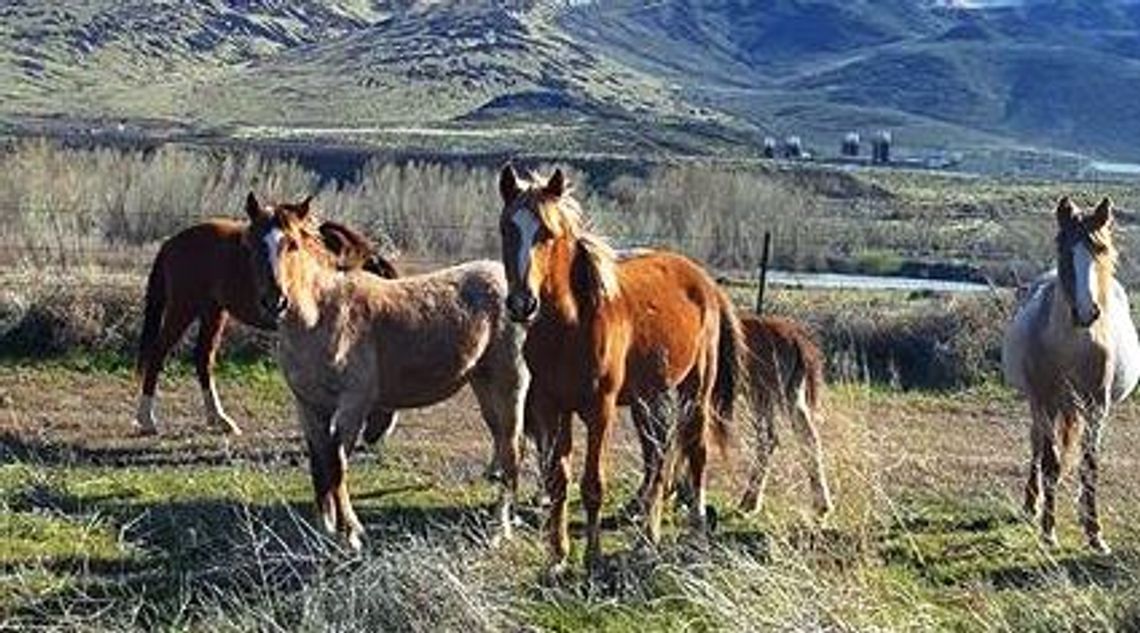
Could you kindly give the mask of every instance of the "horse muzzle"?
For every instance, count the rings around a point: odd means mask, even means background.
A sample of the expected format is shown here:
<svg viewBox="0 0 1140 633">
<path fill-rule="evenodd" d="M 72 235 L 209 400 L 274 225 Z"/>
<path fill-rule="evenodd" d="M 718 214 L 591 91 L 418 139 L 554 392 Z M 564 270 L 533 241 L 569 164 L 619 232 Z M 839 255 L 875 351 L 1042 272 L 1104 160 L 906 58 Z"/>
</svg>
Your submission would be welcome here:
<svg viewBox="0 0 1140 633">
<path fill-rule="evenodd" d="M 1080 328 L 1089 328 L 1098 320 L 1101 315 L 1100 307 L 1093 305 L 1087 314 L 1082 315 L 1080 310 L 1073 308 L 1071 315 L 1074 325 Z"/>
<path fill-rule="evenodd" d="M 538 315 L 539 305 L 538 299 L 528 292 L 511 292 L 508 296 L 506 301 L 508 314 L 512 321 L 523 324 L 529 324 L 533 322 Z"/>
<path fill-rule="evenodd" d="M 275 297 L 266 297 L 262 299 L 261 306 L 266 315 L 270 317 L 273 322 L 279 322 L 283 319 L 289 306 L 288 300 L 282 294 Z"/>
</svg>

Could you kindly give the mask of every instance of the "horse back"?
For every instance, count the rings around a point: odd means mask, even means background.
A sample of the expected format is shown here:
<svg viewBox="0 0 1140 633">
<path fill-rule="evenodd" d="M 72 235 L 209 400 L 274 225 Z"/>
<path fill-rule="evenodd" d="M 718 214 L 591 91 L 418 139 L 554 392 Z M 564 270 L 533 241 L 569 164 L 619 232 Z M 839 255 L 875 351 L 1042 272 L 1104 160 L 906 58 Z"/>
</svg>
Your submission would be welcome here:
<svg viewBox="0 0 1140 633">
<path fill-rule="evenodd" d="M 740 318 L 748 350 L 748 367 L 751 389 L 770 395 L 773 390 L 780 390 L 788 403 L 794 401 L 796 392 L 802 384 L 810 408 L 816 409 L 823 378 L 823 358 L 820 350 L 805 327 L 797 322 L 783 317 L 763 316 L 742 312 Z"/>
<path fill-rule="evenodd" d="M 612 309 L 620 318 L 615 321 L 626 321 L 628 344 L 626 363 L 626 377 L 629 387 L 622 395 L 632 397 L 634 392 L 674 387 L 689 374 L 719 335 L 721 308 L 725 303 L 721 296 L 722 291 L 702 268 L 684 256 L 667 252 L 654 252 L 618 261 L 616 265 L 620 291 Z"/>
<path fill-rule="evenodd" d="M 200 310 L 216 306 L 229 312 L 242 321 L 255 326 L 259 325 L 260 313 L 257 309 L 249 259 L 242 242 L 246 225 L 242 222 L 220 218 L 205 221 L 187 228 L 164 241 L 156 259 L 156 265 L 161 265 L 166 289 L 168 305 Z"/>
</svg>

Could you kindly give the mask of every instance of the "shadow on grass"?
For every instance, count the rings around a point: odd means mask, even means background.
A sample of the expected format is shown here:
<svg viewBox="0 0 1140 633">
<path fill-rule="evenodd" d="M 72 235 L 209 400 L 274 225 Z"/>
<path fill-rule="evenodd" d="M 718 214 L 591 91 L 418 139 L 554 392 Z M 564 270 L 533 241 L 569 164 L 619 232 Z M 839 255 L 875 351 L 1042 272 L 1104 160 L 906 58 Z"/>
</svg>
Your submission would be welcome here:
<svg viewBox="0 0 1140 633">
<path fill-rule="evenodd" d="M 21 496 L 21 506 L 81 520 L 94 515 L 110 523 L 128 547 L 121 558 L 66 556 L 42 558 L 34 566 L 73 581 L 67 588 L 19 606 L 13 616 L 21 626 L 51 625 L 64 616 L 72 620 L 100 617 L 128 618 L 129 622 L 116 621 L 112 624 L 150 629 L 185 624 L 186 615 L 220 597 L 237 603 L 273 592 L 294 592 L 326 574 L 359 564 L 384 549 L 386 543 L 400 543 L 414 537 L 460 538 L 478 544 L 484 542 L 489 512 L 481 506 L 445 505 L 430 507 L 357 507 L 368 534 L 363 557 L 348 553 L 338 541 L 317 531 L 312 504 L 287 502 L 256 504 L 214 498 L 141 504 L 117 495 L 83 499 L 39 488 Z M 415 486 L 399 486 L 372 492 L 370 498 L 381 498 L 413 490 Z M 21 573 L 20 564 L 9 564 L 4 573 Z"/>
<path fill-rule="evenodd" d="M 81 465 L 104 466 L 202 466 L 225 465 L 240 461 L 259 463 L 283 462 L 299 466 L 307 461 L 303 446 L 287 447 L 277 444 L 267 447 L 244 445 L 233 447 L 224 444 L 211 449 L 196 445 L 164 444 L 157 442 L 144 445 L 89 447 L 79 443 L 51 441 L 30 438 L 11 432 L 0 432 L 0 464 L 21 462 L 49 466 L 70 466 Z"/>
<path fill-rule="evenodd" d="M 1137 583 L 1137 572 L 1140 568 L 1140 558 L 1134 550 L 1106 555 L 1087 553 L 1070 556 L 1039 564 L 1002 566 L 992 570 L 986 575 L 994 587 L 1001 590 L 1014 589 L 1022 590 L 1041 587 L 1061 581 L 1079 587 L 1097 586 L 1103 588 L 1116 588 Z"/>
</svg>

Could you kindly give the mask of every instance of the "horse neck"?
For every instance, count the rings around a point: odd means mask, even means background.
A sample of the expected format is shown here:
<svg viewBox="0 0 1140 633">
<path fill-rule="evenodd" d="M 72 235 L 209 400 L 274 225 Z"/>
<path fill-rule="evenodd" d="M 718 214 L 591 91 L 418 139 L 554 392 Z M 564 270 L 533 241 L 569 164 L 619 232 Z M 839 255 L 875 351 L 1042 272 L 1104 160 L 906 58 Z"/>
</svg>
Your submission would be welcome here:
<svg viewBox="0 0 1140 633">
<path fill-rule="evenodd" d="M 1107 346 L 1109 337 L 1108 328 L 1111 312 L 1110 301 L 1112 296 L 1111 285 L 1113 277 L 1109 274 L 1107 279 L 1102 278 L 1103 272 L 1098 268 L 1098 277 L 1095 281 L 1096 301 L 1101 310 L 1101 315 L 1088 330 L 1086 335 L 1074 337 L 1075 325 L 1073 319 L 1073 301 L 1064 290 L 1059 278 L 1056 280 L 1049 307 L 1048 328 L 1055 338 L 1063 340 L 1082 340 Z"/>
<path fill-rule="evenodd" d="M 545 316 L 563 324 L 577 324 L 579 320 L 581 303 L 575 295 L 572 280 L 572 272 L 578 252 L 575 237 L 565 236 L 557 239 L 552 251 L 547 271 L 540 289 L 540 300 Z"/>
<path fill-rule="evenodd" d="M 289 303 L 287 319 L 307 329 L 316 326 L 319 321 L 323 306 L 331 300 L 330 291 L 334 287 L 338 273 L 333 266 L 325 265 L 312 255 L 309 255 L 296 264 L 292 277 L 284 290 Z"/>
</svg>

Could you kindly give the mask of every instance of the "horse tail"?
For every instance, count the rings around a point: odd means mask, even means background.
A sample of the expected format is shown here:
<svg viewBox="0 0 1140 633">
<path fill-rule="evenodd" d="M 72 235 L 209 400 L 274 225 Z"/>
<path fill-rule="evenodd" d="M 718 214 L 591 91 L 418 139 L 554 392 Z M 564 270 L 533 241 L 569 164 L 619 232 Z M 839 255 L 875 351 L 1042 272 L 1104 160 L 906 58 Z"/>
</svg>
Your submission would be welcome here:
<svg viewBox="0 0 1140 633">
<path fill-rule="evenodd" d="M 730 436 L 735 398 L 742 378 L 746 345 L 740 321 L 730 300 L 723 292 L 719 292 L 719 336 L 716 378 L 713 388 L 713 401 L 715 412 L 713 416 L 713 427 L 714 437 L 719 449 L 724 451 Z"/>
<path fill-rule="evenodd" d="M 823 374 L 824 363 L 821 350 L 805 331 L 797 346 L 804 375 L 805 394 L 808 407 L 813 415 L 819 412 L 824 379 Z"/>
<path fill-rule="evenodd" d="M 145 365 L 152 355 L 158 338 L 166 302 L 165 276 L 164 272 L 165 262 L 165 249 L 158 253 L 153 263 L 147 279 L 144 303 L 144 321 L 139 344 L 138 354 L 136 362 L 136 373 L 141 375 L 145 369 Z"/>
<path fill-rule="evenodd" d="M 1084 428 L 1084 418 L 1075 411 L 1061 413 L 1060 425 L 1057 430 L 1060 446 L 1060 462 L 1061 474 L 1069 472 L 1076 461 L 1076 449 Z"/>
</svg>

